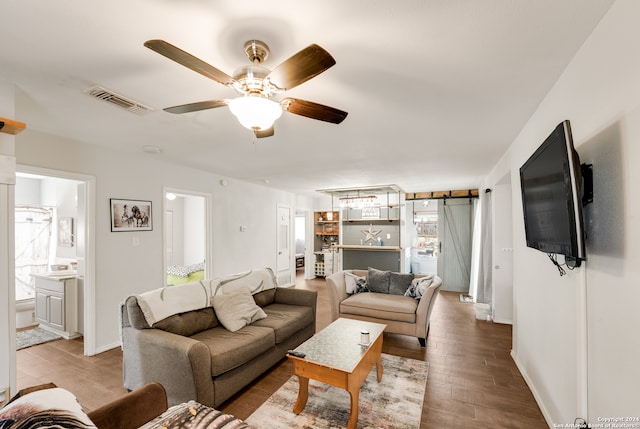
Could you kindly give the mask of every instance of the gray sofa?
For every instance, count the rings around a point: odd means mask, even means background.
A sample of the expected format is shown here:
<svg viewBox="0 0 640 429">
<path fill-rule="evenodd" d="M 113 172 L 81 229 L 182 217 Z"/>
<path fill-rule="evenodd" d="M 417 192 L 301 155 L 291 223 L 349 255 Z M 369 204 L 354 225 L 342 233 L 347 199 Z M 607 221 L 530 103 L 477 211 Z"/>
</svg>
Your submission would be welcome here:
<svg viewBox="0 0 640 429">
<path fill-rule="evenodd" d="M 239 275 L 165 288 L 134 296 L 129 296 L 121 307 L 124 385 L 130 391 L 151 382 L 158 382 L 166 389 L 169 406 L 192 400 L 211 407 L 217 407 L 283 358 L 288 350 L 295 348 L 315 334 L 317 292 L 313 291 L 277 287 L 275 278 L 270 269 L 261 269 Z M 253 295 L 253 299 L 267 317 L 253 322 L 234 332 L 227 330 L 220 322 L 214 307 L 207 305 L 218 295 L 232 294 L 244 290 Z M 202 288 L 203 306 L 187 311 L 181 312 L 151 323 L 148 306 L 153 294 L 160 299 L 164 310 L 181 306 L 185 296 Z"/>
<path fill-rule="evenodd" d="M 435 275 L 431 275 L 431 280 L 421 293 L 419 299 L 404 295 L 402 288 L 406 289 L 411 286 L 408 283 L 428 276 L 421 274 L 412 275 L 377 271 L 370 268 L 369 270 L 344 270 L 325 278 L 330 298 L 332 320 L 342 317 L 386 324 L 385 332 L 413 336 L 418 338 L 421 346 L 425 348 L 431 313 L 443 281 Z M 387 288 L 377 288 L 372 291 L 351 294 L 347 293 L 346 273 L 365 278 L 368 282 L 370 271 L 383 278 L 389 278 Z"/>
</svg>

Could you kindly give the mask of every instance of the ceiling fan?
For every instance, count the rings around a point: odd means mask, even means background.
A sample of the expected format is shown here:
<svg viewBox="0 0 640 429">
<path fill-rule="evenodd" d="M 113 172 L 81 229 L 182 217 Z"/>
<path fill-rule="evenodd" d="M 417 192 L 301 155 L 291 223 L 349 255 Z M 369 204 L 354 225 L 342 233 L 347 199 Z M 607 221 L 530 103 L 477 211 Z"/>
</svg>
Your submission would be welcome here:
<svg viewBox="0 0 640 429">
<path fill-rule="evenodd" d="M 257 40 L 246 41 L 244 50 L 252 64 L 239 68 L 230 76 L 198 58 L 163 40 L 147 40 L 144 45 L 148 48 L 186 67 L 238 92 L 240 96 L 233 99 L 208 100 L 170 107 L 163 109 L 170 113 L 179 114 L 227 106 L 244 127 L 252 130 L 258 138 L 268 137 L 274 134 L 273 122 L 281 116 L 283 110 L 291 113 L 326 122 L 338 124 L 344 120 L 348 113 L 332 107 L 305 100 L 287 97 L 275 102 L 271 98 L 301 84 L 325 71 L 336 63 L 333 57 L 320 46 L 313 44 L 296 53 L 271 71 L 261 65 L 269 55 L 269 48 L 264 42 Z"/>
</svg>

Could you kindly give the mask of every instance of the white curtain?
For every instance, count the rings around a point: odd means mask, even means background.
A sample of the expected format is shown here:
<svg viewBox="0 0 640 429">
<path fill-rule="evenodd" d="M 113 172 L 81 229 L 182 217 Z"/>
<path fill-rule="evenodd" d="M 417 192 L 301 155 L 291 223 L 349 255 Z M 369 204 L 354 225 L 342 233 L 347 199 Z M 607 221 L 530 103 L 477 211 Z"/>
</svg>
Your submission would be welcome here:
<svg viewBox="0 0 640 429">
<path fill-rule="evenodd" d="M 472 251 L 471 276 L 470 280 L 469 295 L 473 296 L 475 302 L 491 304 L 492 290 L 492 252 L 491 213 L 491 192 L 480 192 L 479 198 L 475 203 L 475 210 L 473 236 Z"/>
</svg>

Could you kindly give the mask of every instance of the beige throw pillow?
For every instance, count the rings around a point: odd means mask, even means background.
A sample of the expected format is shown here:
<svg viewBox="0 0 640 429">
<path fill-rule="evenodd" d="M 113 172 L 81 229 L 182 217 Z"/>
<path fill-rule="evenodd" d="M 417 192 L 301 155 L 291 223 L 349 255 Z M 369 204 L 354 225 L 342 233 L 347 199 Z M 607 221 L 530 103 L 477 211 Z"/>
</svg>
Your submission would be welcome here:
<svg viewBox="0 0 640 429">
<path fill-rule="evenodd" d="M 267 317 L 266 313 L 256 304 L 251 294 L 244 292 L 230 294 L 221 294 L 213 296 L 211 301 L 217 317 L 220 323 L 229 331 L 235 332 L 248 325 L 256 321 Z"/>
</svg>

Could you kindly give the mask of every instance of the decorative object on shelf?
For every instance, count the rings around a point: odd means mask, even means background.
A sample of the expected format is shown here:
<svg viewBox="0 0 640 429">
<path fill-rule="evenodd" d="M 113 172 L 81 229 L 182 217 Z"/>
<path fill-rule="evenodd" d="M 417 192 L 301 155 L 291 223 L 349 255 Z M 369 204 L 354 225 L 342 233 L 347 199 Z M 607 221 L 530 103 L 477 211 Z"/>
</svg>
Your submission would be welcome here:
<svg viewBox="0 0 640 429">
<path fill-rule="evenodd" d="M 378 207 L 363 207 L 361 211 L 362 220 L 363 219 L 379 219 L 380 217 L 380 208 Z"/>
<path fill-rule="evenodd" d="M 152 201 L 116 199 L 110 199 L 111 217 L 111 232 L 136 231 L 152 231 Z"/>
<path fill-rule="evenodd" d="M 382 230 L 373 230 L 373 226 L 374 225 L 370 224 L 368 230 L 364 230 L 360 231 L 365 235 L 364 242 L 366 243 L 370 241 L 374 243 L 377 239 L 377 235 L 379 235 L 381 231 Z"/>
<path fill-rule="evenodd" d="M 67 247 L 74 247 L 73 217 L 63 217 L 58 220 L 57 241 L 58 246 Z"/>
</svg>

